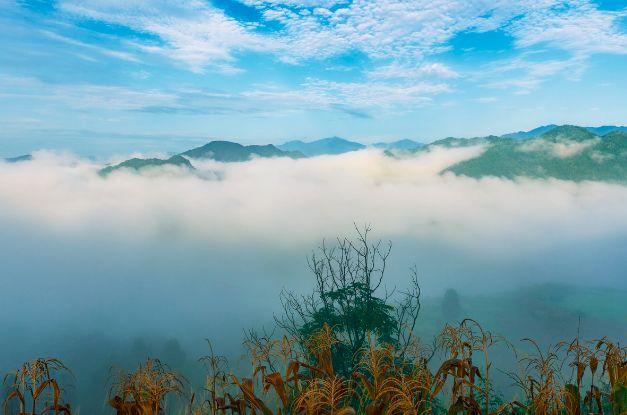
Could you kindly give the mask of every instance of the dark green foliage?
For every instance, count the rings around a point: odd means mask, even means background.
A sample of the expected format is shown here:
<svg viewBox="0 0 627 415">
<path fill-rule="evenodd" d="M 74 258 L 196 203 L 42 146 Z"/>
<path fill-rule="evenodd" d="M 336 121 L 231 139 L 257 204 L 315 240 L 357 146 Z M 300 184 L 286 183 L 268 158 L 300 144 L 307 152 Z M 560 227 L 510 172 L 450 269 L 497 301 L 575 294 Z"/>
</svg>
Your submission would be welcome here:
<svg viewBox="0 0 627 415">
<path fill-rule="evenodd" d="M 337 341 L 332 347 L 332 359 L 337 372 L 350 377 L 371 335 L 379 343 L 391 344 L 398 349 L 402 359 L 410 342 L 420 309 L 420 290 L 414 269 L 409 290 L 398 295 L 397 302 L 392 302 L 391 295 L 383 291 L 382 282 L 391 245 L 383 245 L 381 241 L 372 243 L 367 239 L 370 230 L 367 226 L 362 230 L 357 229 L 357 238 L 353 240 L 346 238 L 338 240 L 336 246 L 330 247 L 323 244 L 318 253 L 314 253 L 309 259 L 309 265 L 316 282 L 313 294 L 300 296 L 286 290 L 282 295 L 283 315 L 276 318 L 278 325 L 303 344 L 315 333 L 320 331 L 326 323 L 332 328 Z"/>
<path fill-rule="evenodd" d="M 624 414 L 627 410 L 627 384 L 623 383 L 618 383 L 614 385 L 613 391 L 613 414 L 616 415 Z"/>
<path fill-rule="evenodd" d="M 345 287 L 323 293 L 321 297 L 323 305 L 311 314 L 310 318 L 299 329 L 299 334 L 304 338 L 309 338 L 322 329 L 325 323 L 334 328 L 335 334 L 341 338 L 349 338 L 359 333 L 373 333 L 379 342 L 394 343 L 394 332 L 398 325 L 397 321 L 394 315 L 394 307 L 388 304 L 382 299 L 375 296 L 374 290 L 358 281 Z M 349 341 L 340 341 L 332 347 L 334 367 L 338 368 L 340 373 L 349 372 L 350 364 L 358 348 Z M 362 344 L 365 342 L 357 340 L 356 344 Z M 363 340 L 367 340 L 364 335 Z"/>
</svg>

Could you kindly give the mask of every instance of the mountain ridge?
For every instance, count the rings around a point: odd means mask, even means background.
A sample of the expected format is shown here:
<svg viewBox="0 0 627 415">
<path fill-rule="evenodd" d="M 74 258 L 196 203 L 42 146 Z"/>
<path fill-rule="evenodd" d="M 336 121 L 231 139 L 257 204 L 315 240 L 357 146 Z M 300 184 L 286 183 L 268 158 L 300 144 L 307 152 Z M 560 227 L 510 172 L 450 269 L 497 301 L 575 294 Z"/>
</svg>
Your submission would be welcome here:
<svg viewBox="0 0 627 415">
<path fill-rule="evenodd" d="M 204 145 L 180 153 L 181 156 L 200 159 L 211 159 L 222 162 L 239 162 L 246 161 L 256 156 L 264 158 L 273 157 L 280 157 L 301 158 L 305 156 L 301 153 L 296 151 L 285 151 L 272 144 L 260 145 L 243 145 L 235 142 L 227 141 L 212 141 Z"/>
<path fill-rule="evenodd" d="M 523 140 L 536 137 L 541 135 L 559 126 L 555 124 L 549 124 L 543 126 L 537 127 L 531 130 L 525 131 L 520 131 L 501 135 L 501 137 L 519 140 Z M 596 135 L 604 135 L 610 132 L 617 131 L 622 131 L 627 132 L 627 126 L 603 125 L 605 126 L 593 127 L 581 127 Z"/>
<path fill-rule="evenodd" d="M 397 141 L 389 142 L 377 142 L 372 144 L 371 147 L 387 150 L 404 150 L 409 151 L 417 149 L 425 146 L 424 143 L 408 139 L 402 139 Z"/>
<path fill-rule="evenodd" d="M 366 145 L 353 141 L 348 140 L 337 136 L 334 136 L 308 142 L 305 142 L 301 140 L 292 140 L 277 146 L 280 149 L 284 151 L 297 151 L 308 157 L 323 155 L 333 155 L 342 154 L 347 152 L 360 150 L 366 148 Z"/>
<path fill-rule="evenodd" d="M 175 155 L 167 159 L 151 158 L 144 159 L 142 158 L 132 158 L 124 161 L 116 165 L 105 167 L 98 171 L 101 176 L 106 176 L 117 170 L 126 169 L 137 171 L 152 167 L 175 166 L 186 168 L 191 171 L 195 169 L 191 163 L 186 158 L 179 155 Z"/>
<path fill-rule="evenodd" d="M 475 178 L 496 177 L 511 179 L 521 177 L 544 179 L 552 178 L 579 182 L 588 180 L 621 183 L 627 183 L 627 132 L 615 130 L 601 136 L 594 134 L 584 127 L 565 125 L 551 129 L 536 137 L 523 140 L 515 140 L 499 137 L 490 137 L 483 141 L 469 142 L 465 145 L 470 145 L 483 143 L 487 144 L 486 150 L 479 156 L 455 164 L 442 171 Z"/>
</svg>

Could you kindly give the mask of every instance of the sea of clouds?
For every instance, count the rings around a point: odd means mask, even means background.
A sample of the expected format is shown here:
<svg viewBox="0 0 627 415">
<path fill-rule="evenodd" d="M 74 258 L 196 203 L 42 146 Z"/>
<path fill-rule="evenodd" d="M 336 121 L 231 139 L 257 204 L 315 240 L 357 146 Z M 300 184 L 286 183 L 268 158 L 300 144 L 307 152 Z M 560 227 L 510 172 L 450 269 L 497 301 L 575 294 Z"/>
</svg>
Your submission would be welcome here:
<svg viewBox="0 0 627 415">
<path fill-rule="evenodd" d="M 123 241 L 150 242 L 160 238 L 222 244 L 265 243 L 285 247 L 301 246 L 312 247 L 321 239 L 349 233 L 354 224 L 371 223 L 377 234 L 386 238 L 403 237 L 437 242 L 469 250 L 478 255 L 525 254 L 528 250 L 539 251 L 562 244 L 623 235 L 627 232 L 627 187 L 597 182 L 576 183 L 556 180 L 507 180 L 488 177 L 480 180 L 439 173 L 447 167 L 481 153 L 483 146 L 453 148 L 436 147 L 415 157 L 393 158 L 374 150 L 296 160 L 287 158 L 257 159 L 243 163 L 223 163 L 193 160 L 196 171 L 190 172 L 173 167 L 148 169 L 138 173 L 124 169 L 104 178 L 96 174 L 103 165 L 66 154 L 39 152 L 31 162 L 0 163 L 0 220 L 63 238 L 91 236 Z"/>
<path fill-rule="evenodd" d="M 214 330 L 237 339 L 247 324 L 271 321 L 280 289 L 307 290 L 312 287 L 305 257 L 325 239 L 354 234 L 354 225 L 372 224 L 374 237 L 393 241 L 388 284 L 402 286 L 407 280 L 407 269 L 414 264 L 418 267 L 424 295 L 439 295 L 450 286 L 468 293 L 513 289 L 522 285 L 548 281 L 626 288 L 624 247 L 627 240 L 627 187 L 610 183 L 545 180 L 484 178 L 480 180 L 439 173 L 446 167 L 482 153 L 484 147 L 436 148 L 413 157 L 392 158 L 374 150 L 296 160 L 287 158 L 255 159 L 241 164 L 194 160 L 195 172 L 172 168 L 136 172 L 120 170 L 104 178 L 97 173 L 103 164 L 62 153 L 38 152 L 32 161 L 0 164 L 0 259 L 3 288 L 0 292 L 0 320 L 7 327 L 83 330 L 105 327 L 110 334 L 155 330 L 177 336 L 193 334 L 200 339 Z"/>
</svg>

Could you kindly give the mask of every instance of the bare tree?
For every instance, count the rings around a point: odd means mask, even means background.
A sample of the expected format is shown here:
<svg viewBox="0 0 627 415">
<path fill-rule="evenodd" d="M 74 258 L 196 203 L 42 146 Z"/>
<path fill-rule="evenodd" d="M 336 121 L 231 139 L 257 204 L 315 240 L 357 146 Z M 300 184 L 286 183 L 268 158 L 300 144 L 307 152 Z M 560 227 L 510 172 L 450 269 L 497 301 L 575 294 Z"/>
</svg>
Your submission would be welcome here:
<svg viewBox="0 0 627 415">
<path fill-rule="evenodd" d="M 413 338 L 413 333 L 421 307 L 419 286 L 416 267 L 412 268 L 409 287 L 406 291 L 387 290 L 383 284 L 387 263 L 392 247 L 391 242 L 370 241 L 371 226 L 360 228 L 355 225 L 356 235 L 355 239 L 338 238 L 332 246 L 323 241 L 322 246 L 308 258 L 308 265 L 315 279 L 315 285 L 312 294 L 300 295 L 284 289 L 281 294 L 282 314 L 275 317 L 277 325 L 304 344 L 308 336 L 317 331 L 326 323 L 333 328 L 338 341 L 334 347 L 333 354 L 338 369 L 346 374 L 350 374 L 359 355 L 367 343 L 368 335 L 373 333 L 378 341 L 394 345 L 399 351 L 399 357 L 403 359 Z"/>
</svg>

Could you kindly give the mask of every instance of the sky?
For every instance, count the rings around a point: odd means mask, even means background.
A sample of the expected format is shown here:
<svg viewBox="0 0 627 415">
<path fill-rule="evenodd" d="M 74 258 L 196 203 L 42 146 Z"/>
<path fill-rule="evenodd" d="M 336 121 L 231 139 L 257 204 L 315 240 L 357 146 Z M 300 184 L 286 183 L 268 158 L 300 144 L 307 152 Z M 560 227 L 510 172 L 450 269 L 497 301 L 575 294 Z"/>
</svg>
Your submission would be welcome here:
<svg viewBox="0 0 627 415">
<path fill-rule="evenodd" d="M 624 92 L 627 88 L 627 11 L 623 1 L 485 0 L 353 0 L 94 0 L 22 1 L 0 0 L 0 156 L 10 156 L 45 148 L 95 156 L 136 151 L 177 151 L 216 138 L 248 143 L 280 143 L 292 139 L 310 140 L 335 135 L 368 143 L 408 138 L 426 142 L 449 136 L 475 136 L 531 129 L 544 124 L 623 125 L 627 119 Z"/>
</svg>

